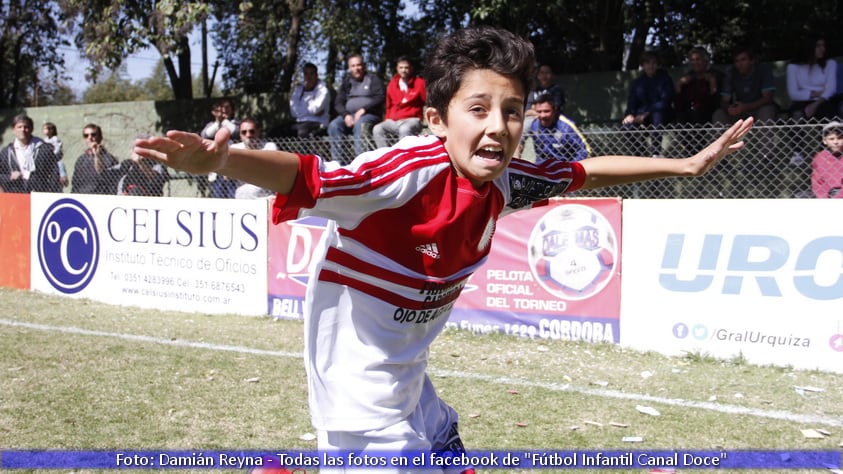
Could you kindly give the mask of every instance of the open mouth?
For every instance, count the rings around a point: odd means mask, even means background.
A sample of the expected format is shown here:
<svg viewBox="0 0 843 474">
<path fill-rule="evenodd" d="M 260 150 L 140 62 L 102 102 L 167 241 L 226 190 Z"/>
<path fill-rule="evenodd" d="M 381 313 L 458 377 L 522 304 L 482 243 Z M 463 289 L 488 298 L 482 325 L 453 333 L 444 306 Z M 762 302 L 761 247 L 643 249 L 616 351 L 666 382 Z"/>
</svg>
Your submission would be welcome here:
<svg viewBox="0 0 843 474">
<path fill-rule="evenodd" d="M 501 147 L 493 146 L 488 146 L 482 148 L 475 153 L 475 156 L 484 160 L 490 161 L 494 161 L 498 162 L 503 160 L 504 156 L 503 151 Z"/>
</svg>

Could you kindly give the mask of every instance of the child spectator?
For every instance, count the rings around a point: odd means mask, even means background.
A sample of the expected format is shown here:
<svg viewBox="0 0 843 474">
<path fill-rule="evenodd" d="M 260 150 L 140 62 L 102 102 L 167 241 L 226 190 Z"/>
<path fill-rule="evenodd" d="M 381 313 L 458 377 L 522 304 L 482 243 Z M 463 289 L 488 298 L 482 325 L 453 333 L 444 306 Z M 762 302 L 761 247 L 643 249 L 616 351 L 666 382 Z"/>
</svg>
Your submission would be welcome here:
<svg viewBox="0 0 843 474">
<path fill-rule="evenodd" d="M 631 83 L 629 91 L 625 115 L 622 121 L 623 127 L 628 130 L 632 130 L 648 126 L 654 129 L 659 129 L 673 119 L 672 101 L 674 94 L 674 87 L 672 78 L 661 66 L 659 57 L 655 52 L 647 51 L 641 55 L 641 68 L 643 73 Z M 634 132 L 631 137 L 636 152 L 656 156 L 662 156 L 662 134 L 658 132 L 643 134 L 639 132 Z M 649 137 L 650 145 L 645 143 Z"/>
<path fill-rule="evenodd" d="M 430 344 L 443 329 L 455 301 L 473 272 L 482 266 L 488 256 L 496 222 L 505 215 L 548 202 L 547 198 L 572 191 L 673 176 L 700 176 L 716 165 L 723 157 L 743 147 L 742 138 L 752 126 L 752 120 L 738 122 L 702 151 L 686 159 L 653 159 L 648 157 L 616 156 L 589 158 L 574 163 L 550 159 L 538 165 L 512 158 L 520 142 L 534 54 L 532 43 L 506 30 L 485 26 L 460 30 L 438 41 L 425 64 L 428 98 L 425 116 L 432 135 L 408 137 L 392 147 L 363 153 L 346 165 L 314 156 L 275 151 L 230 149 L 228 131 L 220 131 L 212 142 L 187 132 L 171 131 L 165 136 L 136 141 L 136 152 L 193 173 L 216 171 L 276 191 L 272 217 L 275 223 L 307 216 L 326 217 L 329 226 L 320 244 L 305 300 L 305 361 L 309 390 L 309 404 L 319 451 L 352 450 L 365 453 L 402 452 L 436 452 L 439 456 L 459 455 L 464 449 L 457 427 L 458 415 L 438 394 L 426 373 Z M 345 468 L 320 468 L 322 474 L 345 472 Z M 409 472 L 406 468 L 384 468 L 377 473 Z M 474 472 L 464 466 L 447 472 Z"/>
<path fill-rule="evenodd" d="M 51 122 L 45 122 L 42 126 L 42 133 L 45 138 L 44 140 L 52 145 L 54 153 L 58 161 L 57 163 L 59 171 L 59 181 L 62 188 L 66 187 L 69 183 L 66 167 L 63 161 L 63 144 L 57 135 L 57 126 Z"/>
<path fill-rule="evenodd" d="M 843 144 L 843 122 L 833 121 L 824 126 L 822 132 L 822 142 L 825 148 L 813 157 L 811 181 L 813 193 L 818 198 L 843 198 L 843 193 L 840 192 L 843 187 Z"/>
</svg>

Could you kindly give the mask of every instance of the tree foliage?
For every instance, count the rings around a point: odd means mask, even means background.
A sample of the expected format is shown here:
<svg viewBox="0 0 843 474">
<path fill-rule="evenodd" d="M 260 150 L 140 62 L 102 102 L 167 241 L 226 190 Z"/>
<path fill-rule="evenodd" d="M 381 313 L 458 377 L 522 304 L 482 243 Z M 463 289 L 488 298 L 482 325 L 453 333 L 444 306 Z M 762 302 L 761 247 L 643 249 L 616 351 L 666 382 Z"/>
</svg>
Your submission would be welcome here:
<svg viewBox="0 0 843 474">
<path fill-rule="evenodd" d="M 175 97 L 181 99 L 192 98 L 191 52 L 187 35 L 207 16 L 208 8 L 204 2 L 180 2 L 176 0 L 59 0 L 63 10 L 73 21 L 77 32 L 75 41 L 82 53 L 92 64 L 91 77 L 95 79 L 104 70 L 116 70 L 128 55 L 148 47 L 154 48 L 161 54 Z"/>
<path fill-rule="evenodd" d="M 61 13 L 54 3 L 46 0 L 10 0 L 0 2 L 0 108 L 10 108 L 38 104 L 39 97 L 48 98 L 57 93 L 62 75 L 64 61 L 60 51 L 61 47 L 69 45 L 60 28 Z"/>
<path fill-rule="evenodd" d="M 501 26 L 530 39 L 535 44 L 538 62 L 550 64 L 558 75 L 636 69 L 641 51 L 656 50 L 668 67 L 683 64 L 689 47 L 702 44 L 713 53 L 715 63 L 730 63 L 733 49 L 739 45 L 753 45 L 765 60 L 790 60 L 796 55 L 803 37 L 817 33 L 825 34 L 832 56 L 841 54 L 843 32 L 838 26 L 843 0 L 813 0 L 809 6 L 789 0 L 598 0 L 364 0 L 191 1 L 163 0 L 61 0 L 57 3 L 43 0 L 0 2 L 0 104 L 23 104 L 35 97 L 54 98 L 47 85 L 60 83 L 58 77 L 45 81 L 48 74 L 56 76 L 61 69 L 59 23 L 64 17 L 73 28 L 76 44 L 92 65 L 91 77 L 117 69 L 127 56 L 149 46 L 159 50 L 174 99 L 192 98 L 195 80 L 189 71 L 192 57 L 187 34 L 207 24 L 221 64 L 225 94 L 285 93 L 293 87 L 303 62 L 314 62 L 328 84 L 336 84 L 345 72 L 345 61 L 352 53 L 361 53 L 369 69 L 388 79 L 397 56 L 407 55 L 415 59 L 423 73 L 423 58 L 438 36 L 468 25 L 489 24 Z"/>
</svg>

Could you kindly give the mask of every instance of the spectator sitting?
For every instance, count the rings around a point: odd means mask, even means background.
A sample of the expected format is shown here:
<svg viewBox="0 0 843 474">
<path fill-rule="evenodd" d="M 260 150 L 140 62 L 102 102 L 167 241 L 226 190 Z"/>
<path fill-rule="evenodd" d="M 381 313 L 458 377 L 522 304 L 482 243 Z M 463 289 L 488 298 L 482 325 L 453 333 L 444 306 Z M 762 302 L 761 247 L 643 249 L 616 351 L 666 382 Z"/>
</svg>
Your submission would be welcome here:
<svg viewBox="0 0 843 474">
<path fill-rule="evenodd" d="M 711 68 L 708 51 L 701 47 L 693 47 L 688 54 L 690 70 L 678 79 L 675 86 L 674 104 L 676 111 L 676 121 L 681 124 L 702 124 L 711 122 L 713 114 L 719 105 L 719 92 L 723 82 L 723 73 L 717 69 Z"/>
<path fill-rule="evenodd" d="M 371 132 L 371 127 L 383 118 L 385 94 L 383 83 L 376 75 L 367 73 L 361 55 L 355 54 L 348 58 L 348 73 L 343 80 L 336 97 L 334 106 L 338 116 L 329 123 L 328 129 L 331 145 L 331 160 L 343 162 L 352 160 L 351 154 L 343 152 L 345 136 L 353 133 L 354 141 L 354 156 L 358 155 L 369 148 L 363 142 Z"/>
<path fill-rule="evenodd" d="M 425 82 L 423 78 L 416 76 L 412 62 L 408 57 L 401 56 L 396 62 L 396 73 L 387 85 L 386 94 L 386 107 L 385 120 L 374 126 L 373 134 L 376 145 L 379 148 L 390 146 L 389 138 L 396 136 L 399 140 L 404 137 L 419 134 L 422 129 L 422 115 L 427 96 Z"/>
<path fill-rule="evenodd" d="M 750 48 L 744 47 L 736 50 L 734 56 L 734 64 L 727 71 L 720 94 L 721 98 L 720 108 L 713 113 L 713 120 L 722 123 L 733 123 L 740 119 L 753 117 L 758 121 L 767 121 L 775 119 L 778 112 L 778 107 L 774 101 L 775 86 L 771 68 L 767 65 L 757 63 L 755 54 Z"/>
<path fill-rule="evenodd" d="M 294 127 L 297 137 L 301 138 L 317 136 L 326 134 L 329 122 L 330 102 L 330 93 L 326 85 L 319 79 L 317 67 L 311 63 L 306 63 L 303 68 L 303 82 L 295 88 L 290 97 L 290 113 L 296 120 Z"/>
<path fill-rule="evenodd" d="M 119 160 L 106 150 L 102 144 L 103 138 L 102 128 L 94 123 L 89 123 L 83 127 L 83 140 L 87 148 L 84 153 L 77 158 L 71 183 L 71 193 L 100 194 L 116 194 L 117 190 L 116 184 L 120 177 L 119 168 Z"/>
<path fill-rule="evenodd" d="M 824 38 L 811 38 L 803 47 L 800 56 L 787 65 L 787 87 L 788 95 L 791 101 L 790 114 L 793 119 L 807 118 L 830 118 L 836 113 L 830 98 L 836 93 L 837 71 L 837 65 L 835 61 L 828 58 L 827 53 L 826 42 Z"/>
<path fill-rule="evenodd" d="M 539 164 L 546 160 L 579 161 L 589 156 L 591 151 L 583 135 L 573 122 L 559 112 L 555 105 L 554 98 L 548 93 L 537 98 L 534 102 L 533 107 L 536 117 L 523 137 L 516 156 L 520 156 L 527 136 L 532 138 L 535 154 L 535 163 Z"/>
<path fill-rule="evenodd" d="M 816 198 L 843 198 L 843 160 L 843 123 L 834 121 L 824 125 L 822 132 L 822 142 L 825 148 L 813 157 L 811 180 L 812 190 Z"/>
<path fill-rule="evenodd" d="M 255 119 L 247 118 L 242 121 L 240 126 L 241 142 L 230 146 L 235 149 L 270 150 L 278 150 L 277 146 L 274 142 L 265 140 L 261 138 L 261 130 Z M 249 183 L 244 183 L 237 185 L 234 195 L 235 198 L 242 199 L 252 199 L 273 196 L 273 192 Z"/>
<path fill-rule="evenodd" d="M 622 121 L 624 128 L 630 129 L 635 127 L 650 126 L 658 128 L 672 120 L 673 110 L 671 105 L 674 93 L 673 80 L 667 72 L 660 67 L 660 61 L 658 56 L 655 52 L 647 51 L 642 54 L 640 62 L 643 74 L 633 81 L 630 87 L 625 115 Z M 650 134 L 651 143 L 649 150 L 634 150 L 643 155 L 661 156 L 661 133 Z M 645 146 L 639 140 L 635 140 L 640 148 Z"/>
<path fill-rule="evenodd" d="M 49 143 L 53 146 L 53 151 L 56 157 L 59 171 L 59 181 L 62 188 L 66 187 L 69 183 L 66 167 L 63 161 L 63 144 L 57 135 L 57 128 L 55 124 L 51 122 L 45 122 L 42 126 L 42 134 L 46 137 L 45 141 Z"/>
<path fill-rule="evenodd" d="M 560 85 L 553 80 L 554 76 L 551 66 L 547 64 L 542 64 L 537 68 L 536 79 L 536 83 L 528 95 L 525 114 L 525 128 L 528 129 L 532 121 L 536 118 L 537 114 L 533 107 L 539 97 L 549 95 L 556 110 L 561 113 L 566 102 L 565 94 Z"/>
<path fill-rule="evenodd" d="M 33 191 L 48 192 L 61 192 L 57 159 L 51 145 L 32 135 L 34 125 L 33 121 L 29 116 L 21 114 L 12 118 L 12 127 L 15 140 L 0 151 L 0 190 L 11 193 L 29 193 Z"/>
</svg>

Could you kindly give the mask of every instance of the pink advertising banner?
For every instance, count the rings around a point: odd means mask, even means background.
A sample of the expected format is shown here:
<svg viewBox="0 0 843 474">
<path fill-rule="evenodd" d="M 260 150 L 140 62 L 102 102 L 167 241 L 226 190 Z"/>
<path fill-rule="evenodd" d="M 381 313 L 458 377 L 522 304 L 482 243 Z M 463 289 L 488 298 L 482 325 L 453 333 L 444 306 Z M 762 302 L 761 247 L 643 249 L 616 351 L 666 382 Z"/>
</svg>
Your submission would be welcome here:
<svg viewBox="0 0 843 474">
<path fill-rule="evenodd" d="M 522 337 L 619 343 L 621 216 L 621 201 L 617 199 L 553 199 L 545 206 L 515 213 L 499 221 L 491 253 L 486 264 L 474 274 L 455 305 L 448 325 L 480 333 L 501 332 Z M 325 220 L 310 218 L 269 226 L 268 299 L 270 316 L 280 318 L 301 318 L 303 301 L 314 249 L 325 228 Z"/>
</svg>

